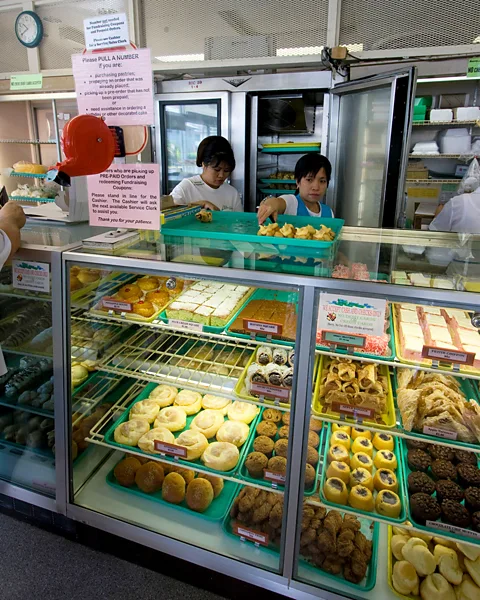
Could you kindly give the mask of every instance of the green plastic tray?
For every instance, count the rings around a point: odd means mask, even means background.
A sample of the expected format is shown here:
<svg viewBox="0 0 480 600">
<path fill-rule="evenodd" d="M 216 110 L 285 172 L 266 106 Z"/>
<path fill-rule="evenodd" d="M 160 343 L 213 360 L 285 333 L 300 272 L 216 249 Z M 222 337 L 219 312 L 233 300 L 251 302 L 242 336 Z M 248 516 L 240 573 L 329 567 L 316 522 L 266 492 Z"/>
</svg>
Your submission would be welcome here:
<svg viewBox="0 0 480 600">
<path fill-rule="evenodd" d="M 130 410 L 136 402 L 148 398 L 151 391 L 160 383 L 148 383 L 139 395 L 128 407 L 120 418 L 115 421 L 107 431 L 104 436 L 105 441 L 110 445 L 130 453 L 134 449 L 136 453 L 140 453 L 148 457 L 160 456 L 142 451 L 139 447 L 133 447 L 117 443 L 114 438 L 114 432 L 117 426 L 128 420 Z M 223 475 L 227 476 L 234 475 L 237 471 L 247 448 L 250 437 L 253 435 L 259 416 L 257 415 L 251 423 L 249 436 L 241 448 L 238 462 L 234 469 L 227 471 L 218 471 L 208 467 L 203 464 L 200 459 L 189 461 L 183 459 L 170 457 L 166 456 L 162 456 L 162 461 L 172 463 L 178 465 L 180 464 L 187 468 L 191 468 L 196 465 L 202 468 L 203 470 L 219 476 Z M 186 427 L 181 431 L 173 433 L 176 438 L 184 431 L 190 428 L 190 424 L 196 415 L 187 416 Z M 228 420 L 226 416 L 224 420 Z"/>
<path fill-rule="evenodd" d="M 135 484 L 131 487 L 126 487 L 119 484 L 115 478 L 114 473 L 114 468 L 108 474 L 106 478 L 106 483 L 117 489 L 163 505 L 175 508 L 191 515 L 198 516 L 211 521 L 218 521 L 222 520 L 230 509 L 231 504 L 238 491 L 239 484 L 229 481 L 224 481 L 224 487 L 219 497 L 214 499 L 206 511 L 201 513 L 191 510 L 188 506 L 185 500 L 178 504 L 170 503 L 163 499 L 161 490 L 152 494 L 146 493 L 139 489 Z"/>
<path fill-rule="evenodd" d="M 320 143 L 314 147 L 308 146 L 294 146 L 291 148 L 264 148 L 260 151 L 263 153 L 272 154 L 293 154 L 316 153 L 320 153 Z"/>
<path fill-rule="evenodd" d="M 368 540 L 372 540 L 372 557 L 368 567 L 366 576 L 362 582 L 355 584 L 344 579 L 343 576 L 339 576 L 328 573 L 317 567 L 312 565 L 308 560 L 300 555 L 300 562 L 303 566 L 327 579 L 331 580 L 333 584 L 341 583 L 355 591 L 369 591 L 374 588 L 376 583 L 378 556 L 379 523 L 373 523 L 373 531 L 371 527 L 372 521 L 358 516 L 361 526 L 361 531 Z M 236 496 L 235 496 L 230 505 L 223 521 L 222 527 L 225 533 L 230 537 L 237 540 L 239 544 L 243 543 L 239 537 L 233 533 L 230 514 L 231 509 Z M 275 556 L 280 555 L 280 549 L 272 543 L 267 546 L 258 546 L 259 551 Z M 239 493 L 244 486 L 239 486 L 238 493 Z"/>
<path fill-rule="evenodd" d="M 269 184 L 281 184 L 296 185 L 296 180 L 294 179 L 278 179 L 262 178 L 258 180 L 264 184 L 268 185 Z M 290 190 L 293 191 L 295 190 Z"/>
<path fill-rule="evenodd" d="M 250 476 L 248 471 L 245 466 L 246 457 L 247 457 L 249 453 L 254 451 L 253 447 L 255 436 L 249 438 L 247 451 L 242 459 L 238 473 L 242 480 L 258 485 L 260 481 L 264 485 L 272 485 L 271 481 L 257 479 Z M 314 494 L 317 488 L 320 470 L 321 456 L 320 457 L 324 435 L 325 427 L 323 427 L 319 434 L 320 439 L 318 448 L 319 458 L 315 470 L 316 474 L 313 486 L 309 489 L 305 490 L 304 496 L 310 496 Z M 259 421 L 262 421 L 262 416 L 265 409 L 264 407 L 260 412 Z M 278 489 L 283 490 L 285 486 L 281 485 L 277 485 Z M 279 439 L 278 435 L 274 439 L 275 442 Z"/>
<path fill-rule="evenodd" d="M 456 528 L 455 534 L 447 529 L 431 527 L 418 523 L 413 517 L 410 510 L 410 497 L 408 494 L 407 486 L 405 483 L 405 501 L 408 505 L 408 517 L 415 527 L 423 531 L 429 532 L 433 535 L 440 533 L 441 535 L 457 541 L 465 541 L 480 546 L 480 535 L 470 529 Z M 408 448 L 405 440 L 402 440 L 402 446 L 401 459 L 406 482 L 411 471 L 408 465 L 407 458 Z M 477 465 L 480 469 L 480 460 L 477 454 Z M 439 518 L 436 522 L 438 522 L 440 526 L 444 524 Z M 477 535 L 478 537 L 473 537 L 468 535 L 470 531 L 473 536 Z M 427 475 L 431 475 L 428 471 Z M 432 495 L 436 496 L 436 492 Z M 465 504 L 463 500 L 461 504 Z"/>
<path fill-rule="evenodd" d="M 402 508 L 398 518 L 392 518 L 379 515 L 375 509 L 371 512 L 365 511 L 358 509 L 352 509 L 357 513 L 366 517 L 373 516 L 380 517 L 393 524 L 402 523 L 407 519 L 407 504 L 406 480 L 403 469 L 402 452 L 403 450 L 399 438 L 393 436 L 395 447 L 394 451 L 397 458 L 398 466 L 395 472 L 398 482 L 399 488 L 397 493 L 402 504 Z M 326 432 L 323 463 L 324 467 L 321 478 L 319 493 L 321 500 L 324 504 L 341 510 L 343 505 L 330 502 L 326 499 L 323 490 L 324 485 L 327 478 L 326 474 L 328 463 L 328 453 L 330 445 L 330 439 L 332 431 L 332 427 L 330 423 L 327 433 Z M 374 476 L 376 471 L 374 466 L 372 476 Z M 373 459 L 377 451 L 374 448 Z M 373 491 L 374 498 L 376 498 L 376 491 Z"/>
<path fill-rule="evenodd" d="M 298 312 L 298 293 L 294 292 L 279 291 L 264 289 L 257 289 L 255 293 L 249 298 L 249 302 L 241 308 L 243 309 L 247 307 L 250 302 L 254 300 L 273 300 L 283 302 L 295 303 Z M 271 341 L 269 338 L 267 341 L 267 336 L 258 334 L 244 334 L 231 331 L 230 328 L 235 320 L 233 318 L 226 328 L 227 335 L 238 338 L 250 340 L 254 335 L 254 339 L 260 342 Z M 272 336 L 274 343 L 279 345 L 283 345 L 291 347 L 295 347 L 295 341 L 286 341 Z M 242 311 L 240 310 L 235 317 L 236 319 Z"/>
<path fill-rule="evenodd" d="M 325 266 L 329 264 L 328 259 L 322 260 L 321 264 L 314 262 L 314 258 L 308 257 L 306 263 L 295 262 L 294 258 L 286 260 L 281 259 L 282 254 L 273 255 L 269 258 L 262 258 L 253 260 L 249 258 L 244 258 L 244 270 L 250 270 L 276 272 L 282 272 L 288 274 L 302 275 L 327 278 L 331 278 L 332 269 Z"/>
</svg>

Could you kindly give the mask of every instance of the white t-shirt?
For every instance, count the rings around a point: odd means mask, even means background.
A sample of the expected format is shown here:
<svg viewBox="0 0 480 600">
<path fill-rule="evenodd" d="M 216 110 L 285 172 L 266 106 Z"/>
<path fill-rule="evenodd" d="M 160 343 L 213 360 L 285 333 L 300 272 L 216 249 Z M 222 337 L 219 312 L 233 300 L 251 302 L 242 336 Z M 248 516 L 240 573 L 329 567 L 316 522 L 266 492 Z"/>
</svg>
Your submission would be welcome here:
<svg viewBox="0 0 480 600">
<path fill-rule="evenodd" d="M 171 192 L 175 204 L 184 205 L 203 201 L 207 201 L 213 204 L 220 210 L 242 212 L 243 208 L 238 191 L 232 186 L 226 182 L 216 189 L 209 187 L 198 174 L 190 178 L 182 180 Z"/>
<path fill-rule="evenodd" d="M 429 229 L 434 231 L 455 232 L 461 233 L 480 234 L 480 192 L 474 192 L 459 195 L 452 198 L 430 224 Z"/>
<path fill-rule="evenodd" d="M 0 229 L 0 270 L 8 258 L 10 254 L 11 250 L 11 244 L 10 240 L 6 234 Z M 7 371 L 3 356 L 0 348 L 0 376 L 4 375 Z"/>
<path fill-rule="evenodd" d="M 296 196 L 291 194 L 285 195 L 278 196 L 285 201 L 286 205 L 285 215 L 297 215 L 298 205 L 298 200 Z M 320 217 L 322 211 L 316 213 L 311 211 L 306 207 L 309 215 L 316 217 Z M 331 214 L 329 214 L 329 217 L 333 217 L 333 211 L 330 209 Z"/>
</svg>

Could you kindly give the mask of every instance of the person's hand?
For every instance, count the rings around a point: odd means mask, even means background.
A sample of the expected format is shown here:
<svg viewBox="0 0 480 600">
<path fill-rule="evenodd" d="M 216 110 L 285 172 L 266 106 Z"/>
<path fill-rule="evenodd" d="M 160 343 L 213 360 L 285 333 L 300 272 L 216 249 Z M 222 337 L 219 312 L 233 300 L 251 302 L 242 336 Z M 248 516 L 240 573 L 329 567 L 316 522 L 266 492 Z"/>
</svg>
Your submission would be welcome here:
<svg viewBox="0 0 480 600">
<path fill-rule="evenodd" d="M 26 217 L 24 212 L 22 208 L 19 204 L 15 202 L 10 201 L 0 210 L 0 221 L 7 221 L 19 229 L 23 228 L 26 222 Z"/>
<path fill-rule="evenodd" d="M 266 219 L 273 216 L 274 220 L 277 220 L 278 216 L 278 212 L 275 207 L 270 204 L 269 200 L 274 197 L 268 197 L 261 203 L 259 207 L 257 216 L 259 225 L 262 225 Z"/>
<path fill-rule="evenodd" d="M 200 206 L 204 209 L 208 209 L 212 211 L 219 211 L 220 209 L 215 205 L 214 204 L 207 201 L 202 201 L 198 202 L 192 203 L 193 205 Z"/>
</svg>

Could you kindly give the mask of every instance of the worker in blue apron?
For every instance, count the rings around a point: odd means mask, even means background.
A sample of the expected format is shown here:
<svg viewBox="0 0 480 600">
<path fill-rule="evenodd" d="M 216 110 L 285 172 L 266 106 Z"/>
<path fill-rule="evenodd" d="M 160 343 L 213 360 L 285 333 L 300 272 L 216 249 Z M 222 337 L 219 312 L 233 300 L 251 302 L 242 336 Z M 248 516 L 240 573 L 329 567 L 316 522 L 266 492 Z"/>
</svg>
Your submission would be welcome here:
<svg viewBox="0 0 480 600">
<path fill-rule="evenodd" d="M 331 164 L 325 156 L 317 154 L 306 154 L 300 158 L 296 164 L 294 173 L 297 186 L 297 193 L 284 195 L 276 197 L 267 197 L 261 204 L 258 211 L 258 221 L 261 226 L 269 216 L 276 221 L 277 214 L 330 218 L 334 216 L 331 208 L 322 202 L 326 192 L 331 176 Z"/>
</svg>

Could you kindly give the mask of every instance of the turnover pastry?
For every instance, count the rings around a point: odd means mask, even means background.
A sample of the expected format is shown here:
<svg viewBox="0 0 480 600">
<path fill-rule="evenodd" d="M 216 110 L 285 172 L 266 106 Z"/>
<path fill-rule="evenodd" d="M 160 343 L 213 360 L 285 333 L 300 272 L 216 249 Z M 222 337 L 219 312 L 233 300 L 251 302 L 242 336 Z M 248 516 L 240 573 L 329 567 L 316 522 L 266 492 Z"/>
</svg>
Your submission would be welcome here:
<svg viewBox="0 0 480 600">
<path fill-rule="evenodd" d="M 222 413 L 222 415 L 226 415 L 229 407 L 231 403 L 231 400 L 227 398 L 216 396 L 210 394 L 206 394 L 202 400 L 202 407 L 205 409 L 210 409 L 218 411 Z"/>
<path fill-rule="evenodd" d="M 256 416 L 258 414 L 259 410 L 257 406 L 246 402 L 236 401 L 229 406 L 227 413 L 229 420 L 234 421 L 241 421 L 247 424 L 247 425 L 251 423 Z"/>
<path fill-rule="evenodd" d="M 207 439 L 213 438 L 217 433 L 217 432 L 224 423 L 224 417 L 221 411 L 217 410 L 206 409 L 197 414 L 190 425 L 191 429 L 201 432 Z"/>
<path fill-rule="evenodd" d="M 133 419 L 138 417 L 145 418 L 148 422 L 150 424 L 154 422 L 159 412 L 160 408 L 158 404 L 153 400 L 147 399 L 135 403 L 129 413 L 129 419 Z"/>
<path fill-rule="evenodd" d="M 157 441 L 165 442 L 171 444 L 175 444 L 175 439 L 173 434 L 170 430 L 165 427 L 157 427 L 152 429 L 145 434 L 139 439 L 138 443 L 138 447 L 144 451 L 150 453 L 159 453 L 155 448 L 154 443 L 157 439 Z"/>
<path fill-rule="evenodd" d="M 232 470 L 237 465 L 239 458 L 239 450 L 235 445 L 228 442 L 214 442 L 208 445 L 201 458 L 203 462 L 206 466 L 215 470 L 224 472 Z"/>
<path fill-rule="evenodd" d="M 121 424 L 115 429 L 114 436 L 115 441 L 120 444 L 130 446 L 136 446 L 141 437 L 150 430 L 150 425 L 147 419 L 141 418 L 135 418 Z"/>
<path fill-rule="evenodd" d="M 153 400 L 162 408 L 172 405 L 177 395 L 178 391 L 175 387 L 165 384 L 161 384 L 154 388 L 150 394 L 149 399 Z"/>
<path fill-rule="evenodd" d="M 203 434 L 198 431 L 192 430 L 183 431 L 177 438 L 175 443 L 179 446 L 184 446 L 187 450 L 187 460 L 195 460 L 201 457 L 208 445 L 208 440 Z"/>
<path fill-rule="evenodd" d="M 173 432 L 179 431 L 185 428 L 187 415 L 183 408 L 176 406 L 171 406 L 160 410 L 153 427 L 164 427 Z"/>
<path fill-rule="evenodd" d="M 201 409 L 202 397 L 200 393 L 189 390 L 181 390 L 177 395 L 175 399 L 174 404 L 176 406 L 182 407 L 185 411 L 187 415 L 192 415 L 198 413 Z"/>
<path fill-rule="evenodd" d="M 229 442 L 240 448 L 245 442 L 249 433 L 249 426 L 245 422 L 239 421 L 231 421 L 227 420 L 220 427 L 216 435 L 217 441 L 222 442 Z"/>
</svg>

